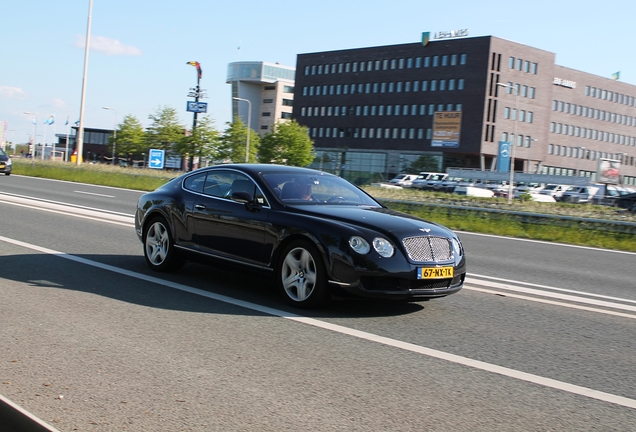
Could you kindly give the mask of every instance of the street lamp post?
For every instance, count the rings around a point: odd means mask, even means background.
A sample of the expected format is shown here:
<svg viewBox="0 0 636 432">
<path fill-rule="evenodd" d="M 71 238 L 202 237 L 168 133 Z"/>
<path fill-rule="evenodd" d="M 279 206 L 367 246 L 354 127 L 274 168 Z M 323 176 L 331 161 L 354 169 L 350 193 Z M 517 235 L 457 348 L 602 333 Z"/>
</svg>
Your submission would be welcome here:
<svg viewBox="0 0 636 432">
<path fill-rule="evenodd" d="M 513 90 L 515 94 L 515 116 L 513 126 L 513 142 L 511 143 L 510 160 L 510 167 L 508 191 L 508 204 L 512 204 L 513 191 L 514 173 L 515 155 L 516 141 L 518 140 L 517 133 L 517 128 L 519 112 L 519 91 L 517 87 L 511 85 L 497 82 L 497 86 L 509 88 Z"/>
<path fill-rule="evenodd" d="M 109 107 L 103 106 L 102 108 L 105 110 L 109 110 L 114 112 L 114 129 L 113 140 L 112 161 L 112 165 L 115 165 L 116 145 L 116 136 L 117 116 L 117 111 L 114 109 Z"/>
<path fill-rule="evenodd" d="M 234 100 L 247 102 L 248 104 L 248 110 L 247 129 L 246 150 L 245 162 L 248 163 L 249 161 L 249 152 L 250 136 L 251 128 L 250 124 L 251 120 L 251 103 L 252 102 L 247 99 L 237 97 L 233 97 Z"/>
<path fill-rule="evenodd" d="M 32 139 L 33 145 L 33 152 L 31 156 L 32 160 L 35 158 L 36 141 L 37 127 L 37 113 L 31 112 L 24 112 L 24 114 L 31 115 L 33 116 L 33 121 L 32 119 L 33 125 L 33 135 Z"/>
</svg>

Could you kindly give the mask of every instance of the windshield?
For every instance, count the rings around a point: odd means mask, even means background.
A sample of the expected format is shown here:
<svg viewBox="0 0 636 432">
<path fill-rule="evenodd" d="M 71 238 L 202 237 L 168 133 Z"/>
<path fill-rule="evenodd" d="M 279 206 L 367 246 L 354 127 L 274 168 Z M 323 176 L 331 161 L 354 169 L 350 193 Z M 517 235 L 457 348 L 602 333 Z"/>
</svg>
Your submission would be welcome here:
<svg viewBox="0 0 636 432">
<path fill-rule="evenodd" d="M 352 205 L 365 205 L 377 207 L 382 207 L 364 192 L 349 182 L 339 177 L 323 173 L 310 174 L 286 173 L 263 174 L 264 180 L 283 203 L 294 204 L 303 204 L 324 205 L 329 204 Z"/>
</svg>

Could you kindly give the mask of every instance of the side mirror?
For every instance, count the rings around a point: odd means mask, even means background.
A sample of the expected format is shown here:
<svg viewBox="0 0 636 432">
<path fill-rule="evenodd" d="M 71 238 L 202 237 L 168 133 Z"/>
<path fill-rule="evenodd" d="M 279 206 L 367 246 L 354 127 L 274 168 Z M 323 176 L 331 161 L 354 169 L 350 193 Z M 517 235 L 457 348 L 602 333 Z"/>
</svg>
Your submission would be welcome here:
<svg viewBox="0 0 636 432">
<path fill-rule="evenodd" d="M 237 191 L 232 193 L 231 198 L 233 201 L 245 204 L 247 209 L 250 211 L 255 210 L 259 210 L 260 206 L 254 202 L 254 197 L 248 192 L 241 191 Z"/>
</svg>

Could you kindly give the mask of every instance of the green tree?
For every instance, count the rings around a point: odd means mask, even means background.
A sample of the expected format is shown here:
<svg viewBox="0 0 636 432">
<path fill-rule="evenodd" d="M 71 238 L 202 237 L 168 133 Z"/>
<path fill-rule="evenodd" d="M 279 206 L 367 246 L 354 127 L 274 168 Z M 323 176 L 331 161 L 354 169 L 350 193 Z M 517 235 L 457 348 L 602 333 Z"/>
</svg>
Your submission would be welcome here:
<svg viewBox="0 0 636 432">
<path fill-rule="evenodd" d="M 236 163 L 241 163 L 245 162 L 246 154 L 247 137 L 248 129 L 240 118 L 236 117 L 233 122 L 227 122 L 227 127 L 220 139 L 220 144 L 218 158 L 225 161 Z M 260 137 L 257 133 L 250 129 L 249 154 L 249 163 L 257 162 L 257 156 L 260 146 Z"/>
<path fill-rule="evenodd" d="M 259 154 L 259 161 L 266 163 L 273 163 L 290 165 L 295 166 L 308 166 L 315 159 L 315 154 L 313 142 L 309 136 L 307 127 L 301 126 L 294 120 L 286 122 L 280 122 L 275 125 L 272 132 L 265 135 L 263 138 Z"/>
<path fill-rule="evenodd" d="M 111 145 L 111 152 L 113 143 L 115 144 L 115 153 L 124 155 L 133 154 L 140 154 L 147 151 L 147 145 L 145 139 L 145 134 L 141 122 L 131 114 L 125 116 L 116 131 L 116 140 L 112 135 L 110 139 Z"/>
<path fill-rule="evenodd" d="M 441 169 L 441 157 L 436 156 L 422 155 L 409 166 L 411 167 L 404 167 L 403 171 L 409 171 L 413 173 L 426 172 L 439 172 Z"/>
<path fill-rule="evenodd" d="M 178 151 L 178 149 L 183 149 L 181 142 L 184 138 L 184 133 L 185 129 L 179 122 L 176 109 L 169 107 L 159 107 L 154 114 L 149 115 L 149 119 L 153 121 L 151 125 L 146 128 L 146 139 L 148 148 L 159 149 L 170 151 Z M 181 157 L 185 155 L 180 153 Z"/>
<path fill-rule="evenodd" d="M 213 126 L 214 122 L 209 116 L 205 116 L 197 120 L 197 125 L 192 134 L 184 139 L 175 146 L 175 150 L 180 154 L 190 156 L 190 158 L 194 158 L 198 157 L 200 166 L 202 165 L 203 160 L 210 159 L 214 160 L 219 159 L 220 135 L 218 131 Z"/>
</svg>

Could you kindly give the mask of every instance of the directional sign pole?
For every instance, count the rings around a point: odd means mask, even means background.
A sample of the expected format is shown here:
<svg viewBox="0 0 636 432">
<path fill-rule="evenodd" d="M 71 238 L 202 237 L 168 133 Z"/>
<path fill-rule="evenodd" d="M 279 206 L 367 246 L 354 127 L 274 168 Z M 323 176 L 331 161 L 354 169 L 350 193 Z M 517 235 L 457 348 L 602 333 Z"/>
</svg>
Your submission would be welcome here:
<svg viewBox="0 0 636 432">
<path fill-rule="evenodd" d="M 195 133 L 197 122 L 198 110 L 193 112 L 193 122 L 191 135 L 192 137 L 192 149 L 189 160 L 189 171 L 193 171 L 194 161 L 194 155 L 196 146 L 195 141 Z M 201 68 L 199 62 L 188 62 L 188 64 L 193 65 L 197 68 L 197 85 L 195 91 L 195 101 L 198 105 L 201 89 L 200 90 Z"/>
</svg>

